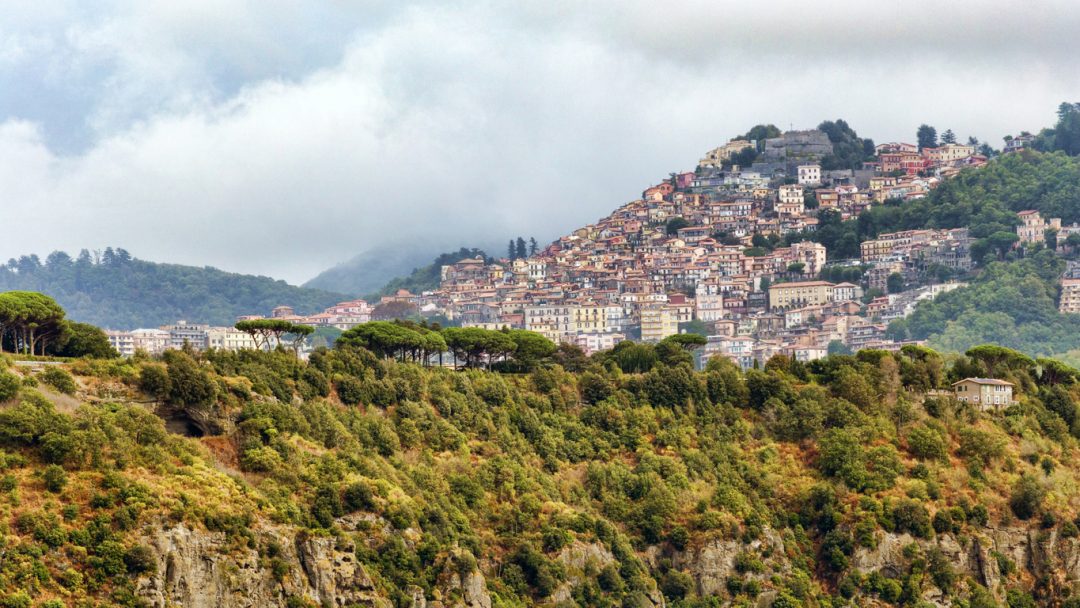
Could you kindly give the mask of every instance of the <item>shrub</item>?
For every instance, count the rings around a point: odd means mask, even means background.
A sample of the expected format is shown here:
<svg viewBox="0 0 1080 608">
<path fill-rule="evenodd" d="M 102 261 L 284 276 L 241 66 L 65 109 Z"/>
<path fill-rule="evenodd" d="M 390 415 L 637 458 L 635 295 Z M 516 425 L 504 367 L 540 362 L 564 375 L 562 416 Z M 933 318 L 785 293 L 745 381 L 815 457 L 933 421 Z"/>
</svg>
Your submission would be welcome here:
<svg viewBox="0 0 1080 608">
<path fill-rule="evenodd" d="M 71 375 L 66 371 L 57 366 L 48 366 L 41 375 L 42 381 L 51 386 L 60 392 L 67 395 L 74 395 L 78 387 Z"/>
<path fill-rule="evenodd" d="M 662 578 L 660 582 L 660 589 L 663 594 L 668 600 L 677 601 L 681 600 L 688 596 L 694 587 L 694 580 L 690 574 L 676 570 L 669 570 Z"/>
<path fill-rule="evenodd" d="M 894 509 L 892 515 L 896 530 L 901 532 L 906 531 L 917 537 L 924 538 L 930 538 L 932 530 L 930 517 L 926 508 L 921 504 L 912 500 L 904 500 Z"/>
<path fill-rule="evenodd" d="M 0 602 L 0 608 L 29 608 L 33 602 L 30 597 L 24 590 L 6 595 Z"/>
<path fill-rule="evenodd" d="M 139 388 L 144 392 L 158 399 L 162 399 L 167 396 L 169 389 L 169 379 L 167 368 L 163 365 L 155 363 L 149 363 L 142 366 L 139 373 Z"/>
<path fill-rule="evenodd" d="M 253 472 L 273 472 L 280 469 L 284 462 L 280 454 L 274 449 L 268 446 L 259 446 L 244 451 L 241 457 L 240 462 L 242 469 Z"/>
<path fill-rule="evenodd" d="M 18 377 L 10 373 L 4 371 L 0 371 L 0 402 L 7 401 L 17 396 L 21 384 Z"/>
<path fill-rule="evenodd" d="M 736 571 L 740 573 L 761 573 L 764 569 L 764 564 L 759 557 L 748 551 L 742 551 L 735 556 L 734 565 Z"/>
<path fill-rule="evenodd" d="M 947 456 L 947 452 L 945 442 L 940 433 L 926 426 L 917 426 L 911 430 L 908 436 L 908 444 L 910 452 L 915 456 L 924 460 L 944 460 Z"/>
<path fill-rule="evenodd" d="M 217 384 L 206 370 L 202 368 L 196 360 L 183 351 L 170 350 L 165 353 L 169 380 L 168 387 L 168 402 L 178 405 L 189 406 L 207 405 L 215 400 L 217 392 Z"/>
<path fill-rule="evenodd" d="M 935 585 L 946 594 L 950 593 L 957 579 L 957 576 L 949 560 L 938 547 L 932 547 L 927 556 L 928 570 Z"/>
<path fill-rule="evenodd" d="M 959 454 L 973 462 L 986 466 L 993 460 L 1004 455 L 1005 440 L 1001 437 L 992 433 L 973 428 L 964 428 L 959 431 L 960 441 Z"/>
<path fill-rule="evenodd" d="M 1025 474 L 1014 484 L 1009 502 L 1010 508 L 1017 517 L 1023 520 L 1029 519 L 1038 513 L 1046 494 L 1045 490 L 1035 478 L 1029 475 Z"/>
<path fill-rule="evenodd" d="M 342 376 L 337 379 L 335 383 L 338 396 L 341 402 L 347 405 L 357 405 L 363 402 L 364 398 L 364 387 L 362 382 L 357 378 L 350 376 Z"/>
<path fill-rule="evenodd" d="M 374 494 L 370 484 L 362 481 L 351 484 L 344 489 L 342 496 L 343 506 L 347 512 L 354 512 L 362 510 L 370 510 L 374 508 Z"/>
<path fill-rule="evenodd" d="M 67 474 L 61 466 L 54 464 L 50 464 L 44 470 L 42 476 L 46 488 L 49 492 L 56 493 L 61 493 L 67 484 Z"/>
<path fill-rule="evenodd" d="M 128 572 L 135 575 L 146 573 L 152 573 L 156 572 L 156 561 L 152 552 L 148 547 L 141 545 L 134 545 L 128 549 L 124 555 L 123 560 Z"/>
<path fill-rule="evenodd" d="M 605 399 L 614 393 L 615 388 L 611 382 L 605 377 L 599 374 L 589 372 L 585 372 L 580 376 L 579 383 L 579 388 L 581 396 L 585 403 L 590 404 L 595 404 Z"/>
<path fill-rule="evenodd" d="M 1072 521 L 1067 521 L 1062 524 L 1060 533 L 1063 538 L 1074 538 L 1080 535 L 1080 528 Z"/>
</svg>

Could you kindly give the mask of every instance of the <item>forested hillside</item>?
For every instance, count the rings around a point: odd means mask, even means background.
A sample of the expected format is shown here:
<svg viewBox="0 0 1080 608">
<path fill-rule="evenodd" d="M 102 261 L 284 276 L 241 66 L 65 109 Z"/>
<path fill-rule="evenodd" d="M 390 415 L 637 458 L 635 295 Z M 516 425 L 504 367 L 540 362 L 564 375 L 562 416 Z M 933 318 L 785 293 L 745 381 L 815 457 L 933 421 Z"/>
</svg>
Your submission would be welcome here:
<svg viewBox="0 0 1080 608">
<path fill-rule="evenodd" d="M 421 247 L 412 239 L 394 246 L 385 246 L 367 251 L 322 272 L 318 275 L 304 283 L 303 287 L 359 296 L 375 292 L 392 280 L 407 275 L 415 269 L 428 263 L 438 250 Z"/>
<path fill-rule="evenodd" d="M 1046 249 L 1030 251 L 1025 258 L 1001 262 L 992 262 L 966 287 L 942 295 L 933 301 L 920 304 L 909 318 L 892 322 L 889 333 L 899 339 L 928 339 L 934 347 L 959 353 L 974 345 L 993 342 L 1034 355 L 1050 355 L 1061 356 L 1080 347 L 1080 315 L 1058 313 L 1059 281 L 1066 262 Z"/>
<path fill-rule="evenodd" d="M 1016 212 L 1029 209 L 1038 210 L 1045 217 L 1060 217 L 1065 225 L 1080 221 L 1080 157 L 1072 157 L 1060 152 L 1042 153 L 1028 150 L 1022 153 L 1005 155 L 982 167 L 963 171 L 955 178 L 945 181 L 924 198 L 908 201 L 891 201 L 864 212 L 855 219 L 841 222 L 835 213 L 823 212 L 821 228 L 815 233 L 799 235 L 793 238 L 810 238 L 826 245 L 831 258 L 859 258 L 859 243 L 883 233 L 924 228 L 968 228 L 977 240 L 972 252 L 977 263 L 989 256 L 1002 256 L 1015 242 Z"/>
<path fill-rule="evenodd" d="M 36 255 L 24 256 L 0 267 L 0 291 L 13 290 L 39 291 L 50 296 L 66 309 L 70 319 L 116 329 L 153 327 L 183 319 L 191 322 L 232 325 L 240 314 L 267 314 L 276 305 L 291 305 L 301 314 L 317 312 L 328 306 L 348 298 L 340 294 L 292 286 L 282 281 L 264 277 L 231 273 L 208 267 L 203 268 L 150 262 L 131 257 L 125 250 L 109 248 L 98 260 L 84 250 L 76 259 L 63 252 L 53 252 L 42 263 Z"/>
<path fill-rule="evenodd" d="M 970 282 L 970 286 L 947 293 L 933 301 L 921 303 L 910 317 L 892 322 L 889 332 L 894 339 L 929 340 L 931 345 L 946 351 L 961 352 L 977 344 L 994 342 L 1034 355 L 1056 355 L 1079 361 L 1070 351 L 1080 349 L 1080 315 L 1065 315 L 1058 312 L 1059 284 L 1068 259 L 1075 259 L 1080 251 L 1080 243 L 1070 243 L 1056 253 L 1042 243 L 1016 248 L 1017 212 L 1034 208 L 1045 218 L 1059 217 L 1065 225 L 1080 221 L 1080 159 L 1060 152 L 1043 153 L 1031 151 L 1003 156 L 981 168 L 962 171 L 959 176 L 940 185 L 927 197 L 911 201 L 894 201 L 871 209 L 850 220 L 841 222 L 837 214 L 823 213 L 819 232 L 795 238 L 812 238 L 825 244 L 833 258 L 859 257 L 859 243 L 884 233 L 911 229 L 968 227 L 973 237 L 972 256 L 977 266 L 971 276 L 956 277 Z M 1055 235 L 1050 236 L 1050 247 L 1057 245 Z"/>
<path fill-rule="evenodd" d="M 436 369 L 381 358 L 366 347 L 407 360 L 413 348 L 385 330 L 351 332 L 334 351 L 318 351 L 307 364 L 286 352 L 170 352 L 161 360 L 87 360 L 37 373 L 23 367 L 0 372 L 0 509 L 8 520 L 0 571 L 2 605 L 367 606 L 757 606 L 924 605 L 969 607 L 1067 605 L 1080 584 L 1076 439 L 1080 432 L 1078 373 L 1063 365 L 984 346 L 954 358 L 913 346 L 897 354 L 869 351 L 801 364 L 781 357 L 745 374 L 721 358 L 696 373 L 688 363 L 693 341 L 632 344 L 587 359 L 568 346 L 523 359 L 514 344 L 482 343 L 523 366 L 521 373 Z M 978 375 L 1015 382 L 1017 403 L 986 412 L 938 393 L 954 379 Z M 405 324 L 398 338 L 435 333 Z M 445 338 L 466 349 L 459 329 Z"/>
</svg>

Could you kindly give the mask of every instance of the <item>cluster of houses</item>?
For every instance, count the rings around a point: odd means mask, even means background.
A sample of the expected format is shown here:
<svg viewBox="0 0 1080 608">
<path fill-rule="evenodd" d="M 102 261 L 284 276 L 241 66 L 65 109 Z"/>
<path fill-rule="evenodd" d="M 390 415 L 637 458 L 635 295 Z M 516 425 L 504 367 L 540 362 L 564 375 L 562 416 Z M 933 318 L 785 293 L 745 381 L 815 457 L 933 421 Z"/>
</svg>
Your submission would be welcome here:
<svg viewBox="0 0 1080 608">
<path fill-rule="evenodd" d="M 106 331 L 110 344 L 123 356 L 131 356 L 140 351 L 153 355 L 161 353 L 169 349 L 180 349 L 186 345 L 196 350 L 218 349 L 231 351 L 258 348 L 251 335 L 232 327 L 213 326 L 206 324 L 191 323 L 181 320 L 174 324 L 155 328 L 142 328 L 129 331 Z M 333 327 L 344 330 L 371 320 L 373 308 L 364 300 L 354 300 L 336 304 L 317 314 L 311 315 L 297 315 L 291 306 L 278 306 L 272 310 L 270 318 L 317 327 Z M 257 315 L 244 315 L 237 320 L 261 319 L 265 317 Z"/>
<path fill-rule="evenodd" d="M 509 260 L 464 259 L 442 268 L 439 288 L 420 294 L 404 294 L 422 315 L 441 316 L 465 326 L 524 328 L 595 353 L 627 339 L 655 342 L 684 330 L 695 321 L 710 336 L 701 359 L 720 354 L 748 367 L 779 353 L 804 361 L 824 357 L 832 346 L 896 349 L 903 345 L 886 338 L 887 322 L 910 314 L 916 304 L 961 284 L 933 282 L 941 267 L 956 275 L 971 269 L 970 238 L 966 230 L 924 230 L 887 234 L 863 244 L 861 259 L 842 262 L 864 270 L 865 288 L 886 291 L 890 276 L 899 274 L 905 290 L 864 301 L 864 285 L 816 280 L 827 262 L 825 246 L 808 240 L 777 248 L 783 235 L 816 231 L 820 210 L 833 209 L 848 218 L 889 199 L 908 200 L 922 196 L 960 168 L 984 163 L 971 146 L 948 145 L 920 150 L 906 143 L 878 146 L 878 159 L 861 170 L 826 171 L 820 161 L 833 151 L 827 136 L 819 131 L 792 131 L 763 143 L 736 139 L 705 154 L 695 171 L 675 174 L 600 220 L 560 238 L 531 257 Z M 734 166 L 731 159 L 751 145 L 761 152 L 749 168 Z M 906 155 L 911 151 L 923 160 L 917 167 Z M 895 154 L 902 154 L 903 167 L 894 168 Z"/>
<path fill-rule="evenodd" d="M 824 171 L 820 162 L 832 152 L 832 144 L 822 131 L 790 131 L 762 142 L 735 139 L 705 154 L 695 171 L 675 174 L 599 221 L 574 231 L 531 256 L 512 260 L 465 259 L 442 267 L 439 287 L 419 294 L 402 291 L 383 299 L 404 304 L 421 316 L 442 318 L 455 324 L 496 329 L 505 327 L 529 329 L 556 341 L 576 344 L 588 353 L 609 349 L 626 339 L 656 342 L 690 328 L 708 335 L 699 360 L 722 354 L 746 369 L 780 353 L 804 362 L 826 356 L 833 347 L 899 349 L 903 344 L 886 337 L 887 323 L 910 314 L 918 303 L 962 285 L 940 281 L 942 267 L 950 277 L 972 268 L 968 230 L 917 230 L 886 234 L 862 243 L 860 259 L 830 262 L 831 267 L 857 266 L 860 284 L 817 280 L 828 260 L 825 246 L 808 240 L 777 247 L 784 235 L 816 231 L 820 210 L 831 209 L 848 218 L 887 200 L 910 200 L 922 196 L 962 168 L 987 162 L 970 146 L 947 144 L 933 149 L 898 143 L 877 145 L 877 158 L 859 170 Z M 188 344 L 196 348 L 256 348 L 251 337 L 237 329 L 180 323 L 172 326 L 108 334 L 122 355 L 141 349 L 151 353 Z M 362 299 L 335 305 L 318 314 L 303 316 L 284 306 L 272 310 L 271 317 L 314 326 L 346 329 L 371 320 L 373 308 Z M 758 152 L 750 167 L 737 167 L 732 159 L 751 146 Z M 1022 238 L 1042 238 L 1035 219 Z M 899 293 L 887 293 L 898 278 L 903 288 Z M 1080 278 L 1078 274 L 1076 304 L 1080 308 Z"/>
</svg>

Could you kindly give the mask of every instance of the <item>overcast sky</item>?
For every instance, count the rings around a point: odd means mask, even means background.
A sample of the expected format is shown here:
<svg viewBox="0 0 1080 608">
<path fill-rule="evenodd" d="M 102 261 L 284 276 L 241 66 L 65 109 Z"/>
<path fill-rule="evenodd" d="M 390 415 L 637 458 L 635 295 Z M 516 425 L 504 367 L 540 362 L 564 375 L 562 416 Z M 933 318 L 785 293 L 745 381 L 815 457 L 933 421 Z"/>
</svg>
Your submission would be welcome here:
<svg viewBox="0 0 1080 608">
<path fill-rule="evenodd" d="M 1060 101 L 1080 101 L 1080 5 L 1073 0 L 950 2 L 655 2 L 518 1 L 465 2 L 211 0 L 83 2 L 0 0 L 0 248 L 0 257 L 120 245 L 143 259 L 213 266 L 300 282 L 366 249 L 404 239 L 425 247 L 500 242 L 519 234 L 546 240 L 604 215 L 672 171 L 692 169 L 703 152 L 759 122 L 810 129 L 824 119 L 845 118 L 863 137 L 911 141 L 920 122 L 1001 145 L 1002 135 L 1048 126 Z"/>
</svg>

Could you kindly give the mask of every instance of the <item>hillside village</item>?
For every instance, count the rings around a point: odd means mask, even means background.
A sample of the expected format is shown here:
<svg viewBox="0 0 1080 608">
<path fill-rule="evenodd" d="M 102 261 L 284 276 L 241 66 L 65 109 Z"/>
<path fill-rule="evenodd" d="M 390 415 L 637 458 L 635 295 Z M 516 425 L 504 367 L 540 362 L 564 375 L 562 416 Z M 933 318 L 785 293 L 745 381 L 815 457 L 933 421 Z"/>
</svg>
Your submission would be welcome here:
<svg viewBox="0 0 1080 608">
<path fill-rule="evenodd" d="M 859 244 L 859 258 L 839 259 L 811 237 L 822 223 L 852 219 L 873 206 L 919 199 L 966 168 L 979 168 L 989 161 L 972 145 L 945 143 L 932 147 L 903 143 L 867 144 L 866 160 L 836 170 L 834 143 L 823 130 L 787 131 L 762 140 L 735 139 L 705 153 L 693 171 L 674 173 L 594 224 L 584 226 L 527 256 L 490 260 L 480 256 L 442 266 L 439 288 L 418 294 L 403 291 L 384 297 L 374 306 L 363 300 L 342 302 L 316 315 L 297 315 L 288 305 L 273 309 L 270 318 L 345 330 L 375 318 L 376 305 L 468 327 L 528 329 L 557 342 L 576 344 L 588 353 L 609 349 L 624 340 L 657 341 L 687 330 L 708 336 L 707 345 L 697 353 L 700 363 L 721 354 L 747 369 L 781 353 L 802 362 L 866 348 L 897 350 L 906 343 L 887 337 L 888 323 L 910 315 L 918 304 L 965 285 L 958 281 L 973 269 L 972 244 L 967 228 L 910 230 L 883 234 Z M 153 354 L 187 343 L 197 349 L 252 349 L 251 337 L 235 328 L 179 323 L 161 328 L 109 333 L 115 348 L 125 355 L 141 349 Z M 1061 248 L 1080 237 L 1080 226 L 1062 226 L 1060 218 L 1042 218 L 1037 211 L 1023 211 L 1016 232 L 1018 244 L 1043 242 L 1048 231 L 1056 231 Z M 1062 312 L 1080 312 L 1080 272 L 1073 270 L 1063 280 Z M 1005 154 L 1021 151 L 1028 140 L 1022 136 L 1008 140 Z"/>
</svg>

